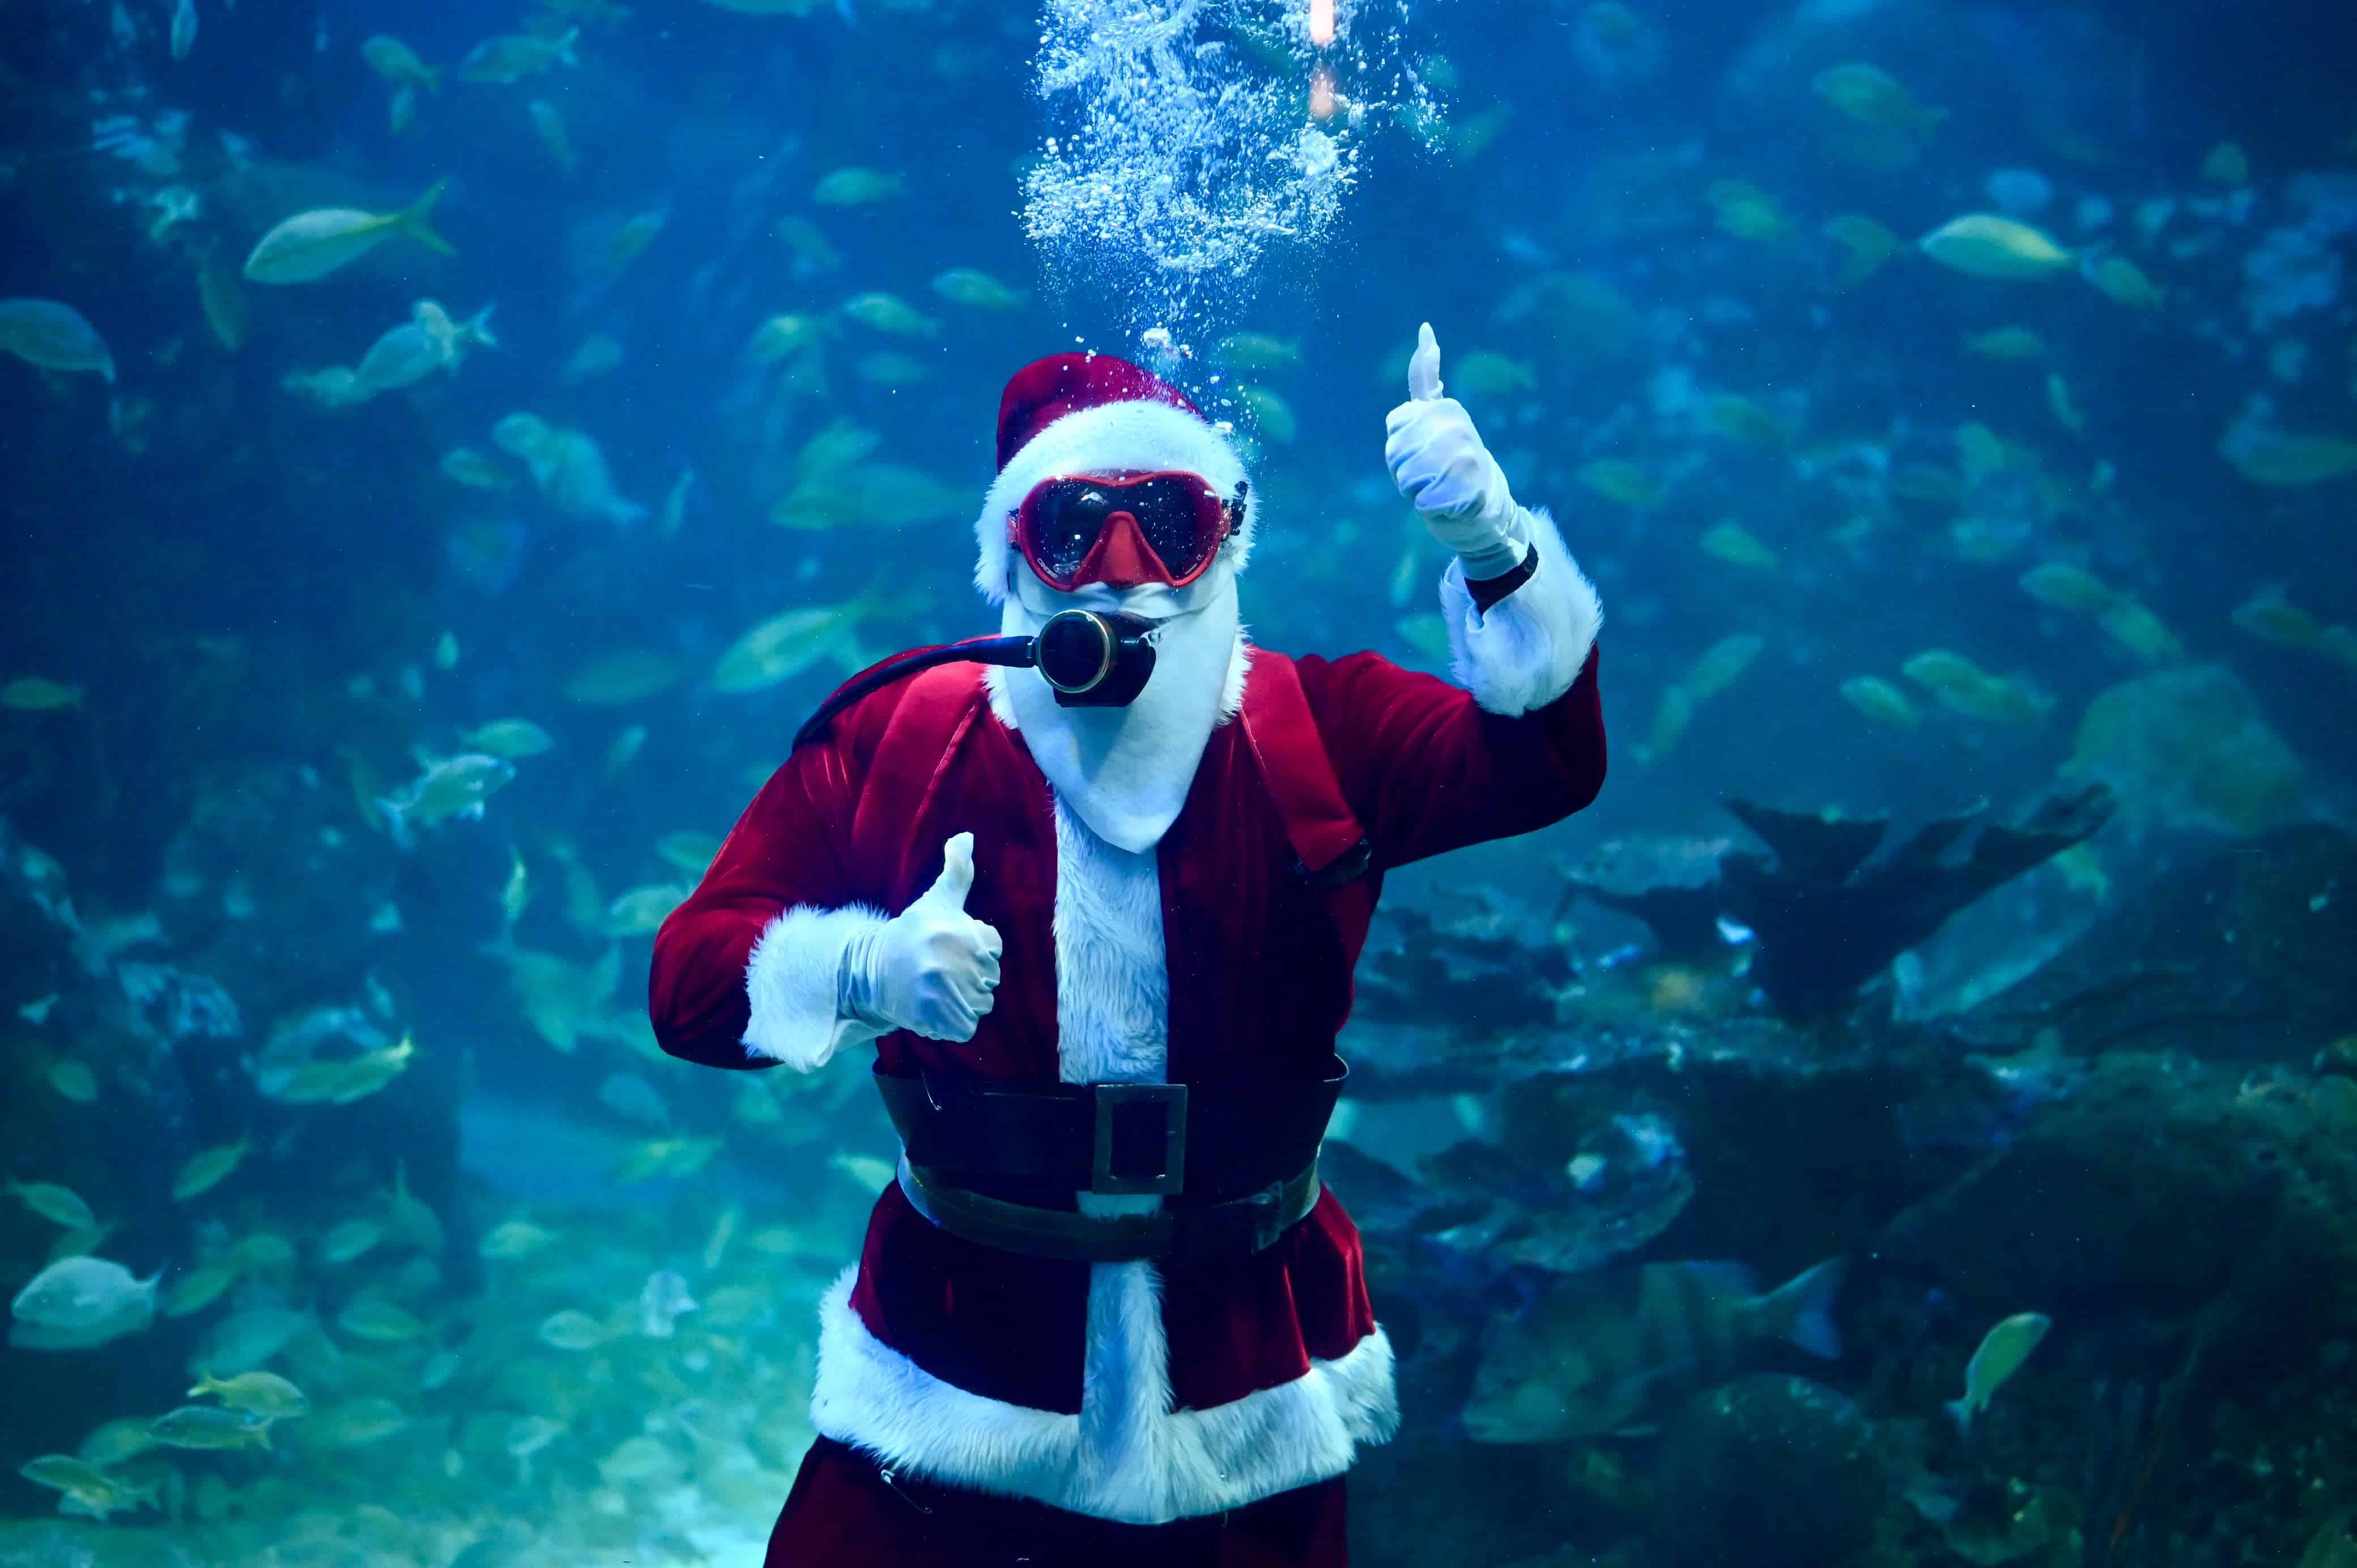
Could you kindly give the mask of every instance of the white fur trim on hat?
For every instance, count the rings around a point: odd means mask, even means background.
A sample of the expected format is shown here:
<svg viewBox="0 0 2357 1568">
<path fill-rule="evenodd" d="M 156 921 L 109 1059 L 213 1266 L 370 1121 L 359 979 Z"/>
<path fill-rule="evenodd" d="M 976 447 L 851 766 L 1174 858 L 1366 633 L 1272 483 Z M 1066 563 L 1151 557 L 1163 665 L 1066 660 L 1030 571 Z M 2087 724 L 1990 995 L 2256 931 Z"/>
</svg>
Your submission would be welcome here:
<svg viewBox="0 0 2357 1568">
<path fill-rule="evenodd" d="M 1077 410 L 1053 421 L 1017 451 L 989 489 L 975 528 L 979 553 L 974 581 L 990 603 L 1002 603 L 1007 592 L 1010 549 L 1006 536 L 1007 521 L 1034 485 L 1053 477 L 1106 474 L 1121 470 L 1165 470 L 1198 474 L 1222 496 L 1231 496 L 1248 475 L 1227 440 L 1209 424 L 1185 410 L 1159 402 L 1133 400 Z M 1224 545 L 1239 571 L 1248 556 L 1255 526 L 1258 497 L 1254 495 L 1243 528 Z"/>
</svg>

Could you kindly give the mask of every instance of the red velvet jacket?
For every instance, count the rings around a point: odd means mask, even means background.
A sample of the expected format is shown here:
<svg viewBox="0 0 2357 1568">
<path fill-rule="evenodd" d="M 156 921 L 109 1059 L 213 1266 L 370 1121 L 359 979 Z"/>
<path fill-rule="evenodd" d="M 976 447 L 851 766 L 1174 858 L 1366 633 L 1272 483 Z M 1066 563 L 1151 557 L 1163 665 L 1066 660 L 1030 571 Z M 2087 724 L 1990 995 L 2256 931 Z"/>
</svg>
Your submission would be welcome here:
<svg viewBox="0 0 2357 1568">
<path fill-rule="evenodd" d="M 1374 864 L 1365 893 L 1341 914 L 1288 870 L 1292 851 L 1239 723 L 1211 732 L 1184 808 L 1157 850 L 1168 979 L 1168 1080 L 1198 1085 L 1321 1069 L 1350 1011 L 1353 969 L 1383 868 L 1549 825 L 1592 800 L 1606 771 L 1595 652 L 1567 693 L 1516 719 L 1483 712 L 1467 692 L 1369 654 L 1296 661 L 1301 688 L 1346 800 L 1371 839 Z M 905 908 L 939 875 L 944 839 L 972 830 L 976 876 L 965 908 L 1005 939 L 996 1004 L 966 1044 L 891 1033 L 877 1043 L 887 1071 L 950 1063 L 996 1078 L 1056 1081 L 1059 1071 L 1053 910 L 1058 882 L 1051 792 L 1019 736 L 994 714 L 975 669 L 953 664 L 882 689 L 843 713 L 824 736 L 792 754 L 746 810 L 696 891 L 667 919 L 655 942 L 650 999 L 656 1036 L 670 1054 L 724 1069 L 770 1065 L 747 1049 L 748 954 L 771 921 L 791 907 Z M 931 1226 L 893 1186 L 874 1209 L 850 1304 L 866 1332 L 933 1378 L 992 1401 L 1066 1416 L 1080 1411 L 1089 1265 L 1027 1259 L 971 1245 Z M 1262 1254 L 1230 1267 L 1169 1272 L 1161 1285 L 1172 1409 L 1210 1412 L 1341 1358 L 1374 1332 L 1356 1231 L 1330 1192 L 1304 1221 Z M 961 706 L 948 746 L 913 757 L 892 740 L 895 714 L 920 691 Z M 1254 672 L 1284 655 L 1254 650 Z"/>
</svg>

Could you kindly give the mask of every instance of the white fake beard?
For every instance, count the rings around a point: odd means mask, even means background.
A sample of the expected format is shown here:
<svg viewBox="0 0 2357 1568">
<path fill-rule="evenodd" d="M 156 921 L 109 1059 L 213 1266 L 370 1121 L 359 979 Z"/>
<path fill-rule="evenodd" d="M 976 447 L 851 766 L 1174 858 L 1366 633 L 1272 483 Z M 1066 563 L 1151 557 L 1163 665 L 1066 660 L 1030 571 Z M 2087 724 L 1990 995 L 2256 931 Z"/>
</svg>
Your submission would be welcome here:
<svg viewBox="0 0 2357 1568">
<path fill-rule="evenodd" d="M 1002 635 L 1034 636 L 1050 616 L 1069 608 L 1125 613 L 1155 622 L 1156 667 L 1138 698 L 1126 707 L 1063 707 L 1038 671 L 991 667 L 985 672 L 995 711 L 1021 734 L 1034 759 L 1063 801 L 1101 838 L 1127 853 L 1143 853 L 1157 844 L 1181 811 L 1211 732 L 1240 704 L 1246 658 L 1233 566 L 1224 553 L 1200 579 L 1182 590 L 1154 584 L 1119 591 L 1096 584 L 1065 594 L 1044 585 L 1019 557 L 1012 569 L 1013 587 L 1002 608 Z"/>
</svg>

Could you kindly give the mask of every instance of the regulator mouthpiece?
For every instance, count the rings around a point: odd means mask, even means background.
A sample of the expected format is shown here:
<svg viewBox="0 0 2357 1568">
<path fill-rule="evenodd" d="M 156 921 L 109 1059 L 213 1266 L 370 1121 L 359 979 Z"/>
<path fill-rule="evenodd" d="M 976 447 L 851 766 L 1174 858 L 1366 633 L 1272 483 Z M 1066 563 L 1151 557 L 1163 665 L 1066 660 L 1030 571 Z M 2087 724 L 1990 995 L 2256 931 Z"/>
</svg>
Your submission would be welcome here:
<svg viewBox="0 0 2357 1568">
<path fill-rule="evenodd" d="M 1034 662 L 1061 707 L 1121 707 L 1135 702 L 1153 671 L 1157 653 L 1147 638 L 1153 624 L 1139 618 L 1118 613 L 1073 609 L 1060 612 L 1047 618 L 1034 640 Z"/>
</svg>

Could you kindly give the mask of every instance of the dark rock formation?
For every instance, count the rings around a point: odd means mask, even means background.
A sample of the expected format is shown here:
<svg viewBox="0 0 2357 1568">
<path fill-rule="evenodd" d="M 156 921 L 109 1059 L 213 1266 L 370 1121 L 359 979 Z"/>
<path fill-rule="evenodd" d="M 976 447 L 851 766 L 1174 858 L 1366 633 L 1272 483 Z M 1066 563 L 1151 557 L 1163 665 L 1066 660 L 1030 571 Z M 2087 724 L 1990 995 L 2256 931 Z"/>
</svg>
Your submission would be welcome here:
<svg viewBox="0 0 2357 1568">
<path fill-rule="evenodd" d="M 1753 1374 L 1698 1396 L 1669 1423 L 1660 1458 L 1655 1535 L 1668 1563 L 1702 1568 L 1740 1563 L 1750 1568 L 1840 1568 L 1863 1558 L 1873 1542 L 1889 1488 L 1870 1425 L 1849 1398 L 1809 1380 L 1777 1374 Z"/>
</svg>

